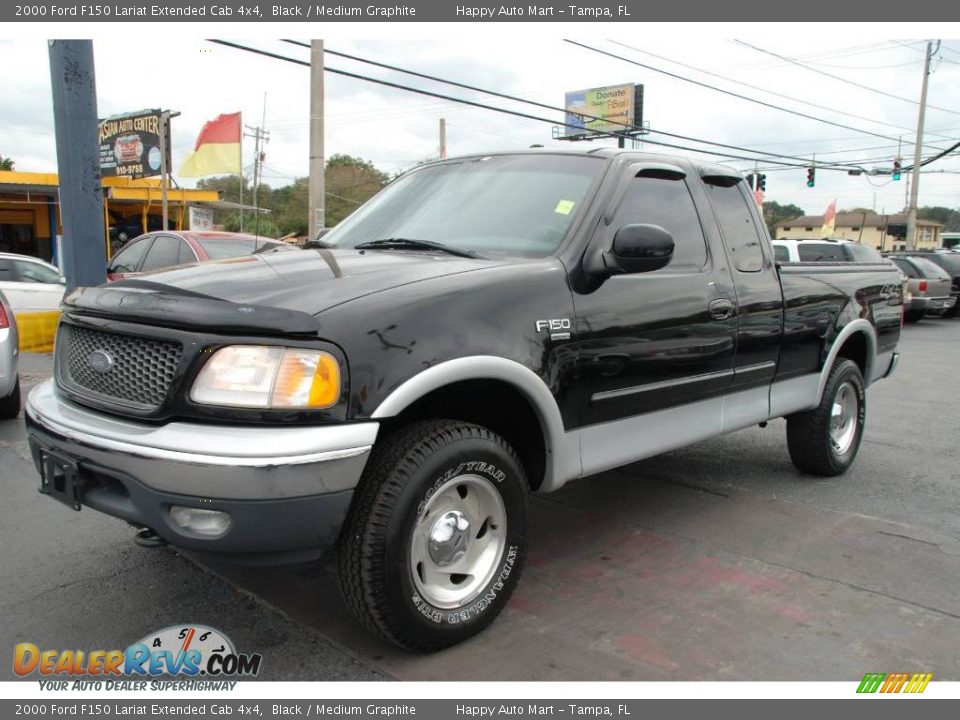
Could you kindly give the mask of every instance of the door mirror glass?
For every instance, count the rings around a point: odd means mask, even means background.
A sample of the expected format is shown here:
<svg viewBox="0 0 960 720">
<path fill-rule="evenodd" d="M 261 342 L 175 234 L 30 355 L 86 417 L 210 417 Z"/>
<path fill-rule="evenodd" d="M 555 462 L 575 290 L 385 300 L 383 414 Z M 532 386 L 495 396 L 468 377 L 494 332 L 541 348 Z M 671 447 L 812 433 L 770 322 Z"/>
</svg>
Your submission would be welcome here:
<svg viewBox="0 0 960 720">
<path fill-rule="evenodd" d="M 611 273 L 640 273 L 658 270 L 666 266 L 673 257 L 674 243 L 672 235 L 661 226 L 648 224 L 628 224 L 619 228 L 614 236 L 611 252 L 607 254 L 606 263 Z"/>
</svg>

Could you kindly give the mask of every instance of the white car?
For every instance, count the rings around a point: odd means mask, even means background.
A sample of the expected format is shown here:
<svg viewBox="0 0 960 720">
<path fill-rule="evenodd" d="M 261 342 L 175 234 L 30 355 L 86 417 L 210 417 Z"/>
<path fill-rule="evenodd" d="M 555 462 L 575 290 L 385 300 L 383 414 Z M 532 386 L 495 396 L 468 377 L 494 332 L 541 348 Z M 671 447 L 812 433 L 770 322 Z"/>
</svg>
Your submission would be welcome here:
<svg viewBox="0 0 960 720">
<path fill-rule="evenodd" d="M 0 419 L 11 419 L 17 417 L 21 402 L 18 372 L 18 335 L 17 324 L 11 308 L 1 289 L 0 291 Z"/>
<path fill-rule="evenodd" d="M 16 316 L 20 332 L 21 350 L 47 353 L 52 350 L 53 339 L 59 314 L 59 306 L 64 293 L 64 278 L 55 266 L 33 257 L 9 253 L 0 253 L 0 289 L 5 295 Z"/>
<path fill-rule="evenodd" d="M 842 239 L 778 239 L 772 241 L 776 262 L 836 262 L 881 263 L 885 262 L 880 253 L 873 248 L 853 241 Z"/>
</svg>

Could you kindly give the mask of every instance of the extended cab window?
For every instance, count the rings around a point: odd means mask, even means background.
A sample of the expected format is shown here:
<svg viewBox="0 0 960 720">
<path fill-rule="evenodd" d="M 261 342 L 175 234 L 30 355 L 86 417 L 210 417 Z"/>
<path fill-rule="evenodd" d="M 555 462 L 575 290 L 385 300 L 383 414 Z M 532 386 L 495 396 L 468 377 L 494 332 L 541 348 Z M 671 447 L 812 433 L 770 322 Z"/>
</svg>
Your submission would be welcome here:
<svg viewBox="0 0 960 720">
<path fill-rule="evenodd" d="M 656 176 L 639 176 L 628 180 L 627 190 L 617 209 L 611 226 L 614 230 L 628 224 L 649 224 L 661 226 L 672 234 L 675 245 L 673 258 L 662 272 L 675 271 L 700 271 L 706 264 L 706 242 L 695 205 L 685 181 L 680 178 Z"/>
<path fill-rule="evenodd" d="M 719 222 L 724 241 L 733 261 L 734 267 L 740 272 L 757 272 L 763 268 L 763 255 L 759 232 L 746 197 L 740 190 L 741 182 L 729 183 L 717 183 L 708 181 L 706 185 L 712 206 Z"/>
<path fill-rule="evenodd" d="M 774 245 L 774 257 L 776 262 L 784 263 L 785 262 L 790 262 L 790 255 L 789 250 L 786 246 L 780 245 Z"/>
<path fill-rule="evenodd" d="M 838 243 L 831 243 L 805 242 L 798 244 L 798 252 L 800 261 L 805 262 L 845 262 L 847 259 L 842 246 Z"/>
</svg>

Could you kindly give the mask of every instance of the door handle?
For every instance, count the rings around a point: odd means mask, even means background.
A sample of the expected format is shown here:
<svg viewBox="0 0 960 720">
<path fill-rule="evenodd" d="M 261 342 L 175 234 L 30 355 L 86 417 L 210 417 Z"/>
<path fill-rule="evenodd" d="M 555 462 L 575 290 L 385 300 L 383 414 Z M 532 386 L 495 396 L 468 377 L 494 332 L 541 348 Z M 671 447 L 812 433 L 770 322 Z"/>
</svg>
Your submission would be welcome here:
<svg viewBox="0 0 960 720">
<path fill-rule="evenodd" d="M 720 321 L 729 319 L 736 314 L 737 307 L 734 301 L 727 299 L 714 299 L 709 304 L 709 312 L 711 319 Z"/>
</svg>

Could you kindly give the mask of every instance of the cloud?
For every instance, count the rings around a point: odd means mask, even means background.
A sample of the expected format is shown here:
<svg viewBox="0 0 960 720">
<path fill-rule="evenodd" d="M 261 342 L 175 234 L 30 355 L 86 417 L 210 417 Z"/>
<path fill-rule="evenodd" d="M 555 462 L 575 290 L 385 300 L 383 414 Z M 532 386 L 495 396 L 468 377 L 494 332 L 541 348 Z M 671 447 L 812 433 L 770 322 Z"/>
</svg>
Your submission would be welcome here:
<svg viewBox="0 0 960 720">
<path fill-rule="evenodd" d="M 364 40 L 327 40 L 330 48 L 558 106 L 567 90 L 626 82 L 645 84 L 645 114 L 654 129 L 740 146 L 822 160 L 877 159 L 875 165 L 889 167 L 896 142 L 786 114 L 573 46 L 545 33 L 532 34 L 525 43 L 500 42 L 492 31 L 490 37 Z M 151 53 L 132 52 L 128 38 L 95 40 L 98 105 L 101 116 L 149 107 L 164 107 L 182 113 L 173 122 L 174 169 L 191 149 L 202 124 L 220 113 L 242 111 L 246 125 L 260 125 L 266 96 L 266 181 L 277 187 L 307 173 L 309 157 L 309 69 L 198 40 L 164 35 Z M 533 144 L 568 147 L 551 139 L 551 126 L 326 73 L 326 152 L 359 155 L 392 173 L 437 153 L 439 117 L 447 119 L 448 151 L 453 154 L 519 149 Z M 619 41 L 660 56 L 787 95 L 794 101 L 752 90 L 603 40 L 585 39 L 586 43 L 643 63 L 763 100 L 903 141 L 907 165 L 917 106 L 851 86 L 721 39 L 685 42 L 683 37 L 631 37 Z M 0 64 L 18 71 L 5 73 L 0 85 L 0 154 L 14 157 L 20 170 L 50 171 L 56 167 L 46 43 L 40 40 L 0 40 Z M 755 43 L 785 55 L 805 57 L 813 68 L 909 98 L 919 95 L 922 47 L 877 40 L 845 50 L 833 40 L 786 34 Z M 906 183 L 820 170 L 814 190 L 806 188 L 804 170 L 768 171 L 768 198 L 819 212 L 836 196 L 839 207 L 864 205 L 892 211 L 902 208 Z M 327 66 L 559 120 L 560 114 L 416 78 L 327 54 Z M 945 51 L 931 78 L 930 104 L 960 112 L 960 55 Z M 922 178 L 920 204 L 960 205 L 960 174 L 928 174 Z M 931 145 L 946 147 L 950 138 L 960 138 L 960 114 L 930 109 L 927 120 Z M 275 40 L 236 40 L 241 43 L 308 61 L 310 51 Z M 813 108 L 795 100 L 804 100 L 865 118 L 861 120 Z M 929 169 L 960 171 L 960 161 L 951 157 Z M 648 139 L 683 145 L 695 144 L 654 134 Z M 252 142 L 245 143 L 245 162 L 252 163 Z M 731 160 L 731 164 L 747 170 L 753 163 Z M 944 41 L 951 50 L 960 50 L 959 41 Z M 672 152 L 647 143 L 646 150 Z"/>
</svg>

